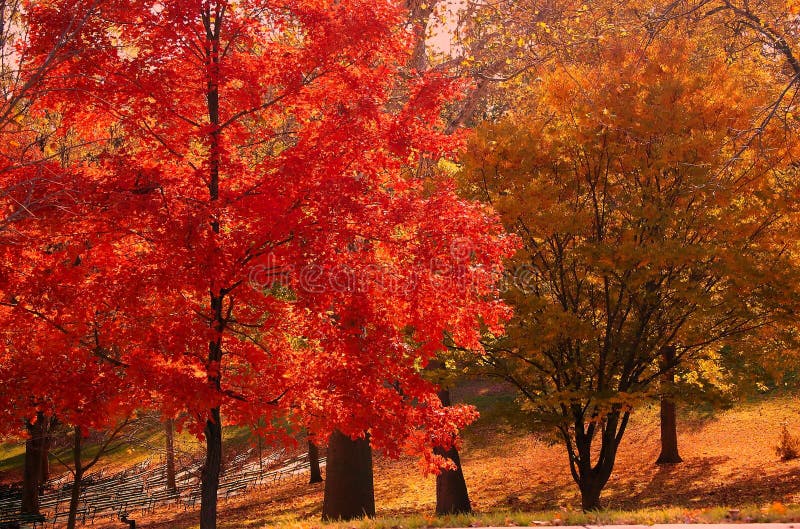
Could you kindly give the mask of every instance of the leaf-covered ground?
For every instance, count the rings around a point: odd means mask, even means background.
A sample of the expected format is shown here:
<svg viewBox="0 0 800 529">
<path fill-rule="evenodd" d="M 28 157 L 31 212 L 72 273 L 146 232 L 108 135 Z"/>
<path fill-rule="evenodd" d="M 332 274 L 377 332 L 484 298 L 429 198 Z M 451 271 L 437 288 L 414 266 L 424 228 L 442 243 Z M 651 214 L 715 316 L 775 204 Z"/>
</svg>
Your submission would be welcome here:
<svg viewBox="0 0 800 529">
<path fill-rule="evenodd" d="M 621 448 L 616 470 L 604 495 L 604 505 L 612 510 L 629 512 L 607 516 L 616 521 L 656 522 L 663 521 L 717 521 L 732 508 L 740 508 L 743 519 L 796 519 L 800 512 L 791 506 L 800 504 L 800 460 L 781 462 L 775 452 L 782 423 L 788 422 L 791 433 L 800 436 L 800 397 L 770 397 L 742 404 L 730 410 L 711 414 L 684 411 L 680 419 L 679 431 L 683 464 L 667 467 L 653 465 L 658 453 L 657 407 L 637 411 Z M 485 515 L 472 523 L 530 523 L 537 520 L 582 522 L 577 491 L 569 476 L 565 454 L 561 445 L 550 445 L 538 434 L 521 433 L 492 414 L 507 403 L 508 396 L 500 387 L 472 386 L 460 391 L 455 397 L 478 403 L 486 415 L 467 432 L 462 453 L 464 470 L 475 509 Z M 289 525 L 316 526 L 321 510 L 323 487 L 297 480 L 220 502 L 220 524 L 221 528 L 262 527 L 281 522 Z M 434 525 L 434 477 L 423 477 L 414 458 L 391 461 L 377 455 L 375 473 L 377 510 L 387 527 Z M 155 529 L 190 528 L 196 526 L 196 513 L 166 508 L 154 514 L 138 517 L 139 525 Z M 117 522 L 96 527 L 119 527 Z"/>
</svg>

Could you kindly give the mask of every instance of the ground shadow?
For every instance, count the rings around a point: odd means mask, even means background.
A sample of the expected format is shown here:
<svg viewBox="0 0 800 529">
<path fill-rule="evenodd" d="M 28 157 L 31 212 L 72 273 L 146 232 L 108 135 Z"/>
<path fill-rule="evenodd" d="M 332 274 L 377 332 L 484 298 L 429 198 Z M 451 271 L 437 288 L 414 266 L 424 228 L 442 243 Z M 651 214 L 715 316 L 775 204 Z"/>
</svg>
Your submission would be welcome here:
<svg viewBox="0 0 800 529">
<path fill-rule="evenodd" d="M 677 465 L 655 465 L 650 479 L 643 488 L 632 479 L 611 489 L 604 495 L 604 504 L 607 508 L 620 509 L 633 509 L 645 507 L 656 507 L 675 506 L 691 508 L 702 508 L 718 506 L 740 506 L 750 504 L 767 504 L 800 493 L 800 469 L 794 464 L 778 471 L 769 473 L 752 469 L 743 470 L 741 477 L 729 477 L 714 475 L 714 469 L 729 460 L 728 456 L 693 458 Z"/>
</svg>

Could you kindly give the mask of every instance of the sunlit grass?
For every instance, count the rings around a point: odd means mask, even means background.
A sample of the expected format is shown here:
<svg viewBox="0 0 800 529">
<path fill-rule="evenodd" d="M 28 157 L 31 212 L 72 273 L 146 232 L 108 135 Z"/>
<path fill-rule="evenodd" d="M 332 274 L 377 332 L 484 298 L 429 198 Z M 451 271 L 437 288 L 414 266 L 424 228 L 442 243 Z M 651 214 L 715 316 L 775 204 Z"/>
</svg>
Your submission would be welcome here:
<svg viewBox="0 0 800 529">
<path fill-rule="evenodd" d="M 226 529 L 238 527 L 279 527 L 285 529 L 415 529 L 461 527 L 487 527 L 589 525 L 647 525 L 677 523 L 726 523 L 730 522 L 753 523 L 791 523 L 800 521 L 800 507 L 786 507 L 780 503 L 764 507 L 749 506 L 732 509 L 721 507 L 705 509 L 686 509 L 680 508 L 646 509 L 631 511 L 605 511 L 593 513 L 565 510 L 537 512 L 500 511 L 496 512 L 438 517 L 429 515 L 390 516 L 344 522 L 324 523 L 318 520 L 299 520 L 291 518 L 270 519 L 266 524 L 263 520 L 239 520 L 231 524 L 221 520 L 220 527 Z"/>
</svg>

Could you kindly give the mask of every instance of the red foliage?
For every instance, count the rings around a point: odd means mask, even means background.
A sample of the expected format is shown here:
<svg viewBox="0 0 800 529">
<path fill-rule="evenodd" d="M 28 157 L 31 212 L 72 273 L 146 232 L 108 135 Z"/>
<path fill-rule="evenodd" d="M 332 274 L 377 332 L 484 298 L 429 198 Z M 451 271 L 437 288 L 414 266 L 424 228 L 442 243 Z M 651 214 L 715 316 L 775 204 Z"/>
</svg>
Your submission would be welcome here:
<svg viewBox="0 0 800 529">
<path fill-rule="evenodd" d="M 323 435 L 335 427 L 355 436 L 369 429 L 373 445 L 395 455 L 405 446 L 421 451 L 450 442 L 451 433 L 474 417 L 471 408 L 443 408 L 420 371 L 448 337 L 463 346 L 478 347 L 479 324 L 499 329 L 508 312 L 495 292 L 503 260 L 515 247 L 488 208 L 459 199 L 444 176 L 429 186 L 412 174 L 419 161 L 453 153 L 459 142 L 442 134 L 441 105 L 457 94 L 457 87 L 441 76 L 407 79 L 400 75 L 411 51 L 403 13 L 392 1 L 359 0 L 219 1 L 30 1 L 30 64 L 42 61 L 77 9 L 94 9 L 80 36 L 70 41 L 64 52 L 72 55 L 45 82 L 46 94 L 36 103 L 60 116 L 58 133 L 83 146 L 67 167 L 80 201 L 71 211 L 52 211 L 19 224 L 27 242 L 2 248 L 5 278 L 5 355 L 11 355 L 20 373 L 40 372 L 42 380 L 27 379 L 14 393 L 51 395 L 54 411 L 89 408 L 62 395 L 70 387 L 78 399 L 89 399 L 104 385 L 124 388 L 127 404 L 151 396 L 168 416 L 184 412 L 200 434 L 210 409 L 221 405 L 227 423 L 253 424 L 257 416 L 290 416 Z M 31 326 L 35 333 L 9 333 L 21 325 Z"/>
</svg>

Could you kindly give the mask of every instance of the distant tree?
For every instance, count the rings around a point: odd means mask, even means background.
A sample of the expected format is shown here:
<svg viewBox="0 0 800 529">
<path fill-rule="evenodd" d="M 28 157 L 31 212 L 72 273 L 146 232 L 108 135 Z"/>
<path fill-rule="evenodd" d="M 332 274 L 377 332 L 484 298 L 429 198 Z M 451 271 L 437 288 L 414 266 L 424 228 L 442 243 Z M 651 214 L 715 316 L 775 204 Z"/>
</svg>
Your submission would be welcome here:
<svg viewBox="0 0 800 529">
<path fill-rule="evenodd" d="M 634 32 L 608 31 L 593 51 L 546 67 L 535 82 L 523 86 L 526 102 L 499 122 L 483 126 L 464 159 L 464 192 L 495 205 L 508 229 L 522 237 L 524 247 L 509 264 L 510 288 L 506 297 L 517 311 L 506 337 L 488 337 L 483 368 L 517 386 L 528 412 L 554 429 L 567 451 L 572 477 L 580 489 L 583 509 L 597 509 L 633 409 L 658 391 L 655 383 L 678 365 L 692 365 L 726 343 L 743 344 L 746 336 L 758 332 L 766 339 L 776 335 L 780 323 L 792 321 L 798 281 L 795 238 L 797 180 L 792 167 L 784 164 L 787 145 L 784 134 L 763 131 L 759 149 L 741 151 L 746 132 L 774 84 L 758 81 L 745 66 L 708 52 L 703 42 L 663 33 L 649 41 Z M 665 362 L 663 352 L 674 347 L 674 354 Z"/>
<path fill-rule="evenodd" d="M 74 426 L 71 437 L 71 460 L 58 460 L 72 475 L 73 480 L 70 490 L 70 498 L 68 510 L 67 529 L 75 529 L 78 522 L 77 517 L 84 484 L 84 478 L 91 469 L 108 453 L 120 447 L 119 443 L 120 435 L 130 421 L 128 417 L 120 419 L 106 416 L 106 424 L 111 426 L 111 430 L 92 432 L 78 425 Z M 92 456 L 87 461 L 84 449 L 84 443 L 91 433 L 95 434 L 94 439 L 96 447 Z"/>
<path fill-rule="evenodd" d="M 321 483 L 323 480 L 320 467 L 320 459 L 319 448 L 313 439 L 309 437 L 307 440 L 308 456 L 310 472 L 309 484 Z"/>
<path fill-rule="evenodd" d="M 167 488 L 173 492 L 177 492 L 176 473 L 175 450 L 175 419 L 169 418 L 164 421 L 165 439 L 165 468 Z"/>
<path fill-rule="evenodd" d="M 739 145 L 740 151 L 758 147 L 764 131 L 768 128 L 782 128 L 789 133 L 797 128 L 796 101 L 800 88 L 800 36 L 796 30 L 796 20 L 800 7 L 796 0 L 660 0 L 648 4 L 648 10 L 639 10 L 639 22 L 647 27 L 650 34 L 680 31 L 702 36 L 707 41 L 709 53 L 724 54 L 729 60 L 747 64 L 755 75 L 770 78 L 770 83 L 779 87 L 765 100 L 762 110 L 754 115 L 750 128 L 742 131 L 742 138 Z"/>
</svg>

